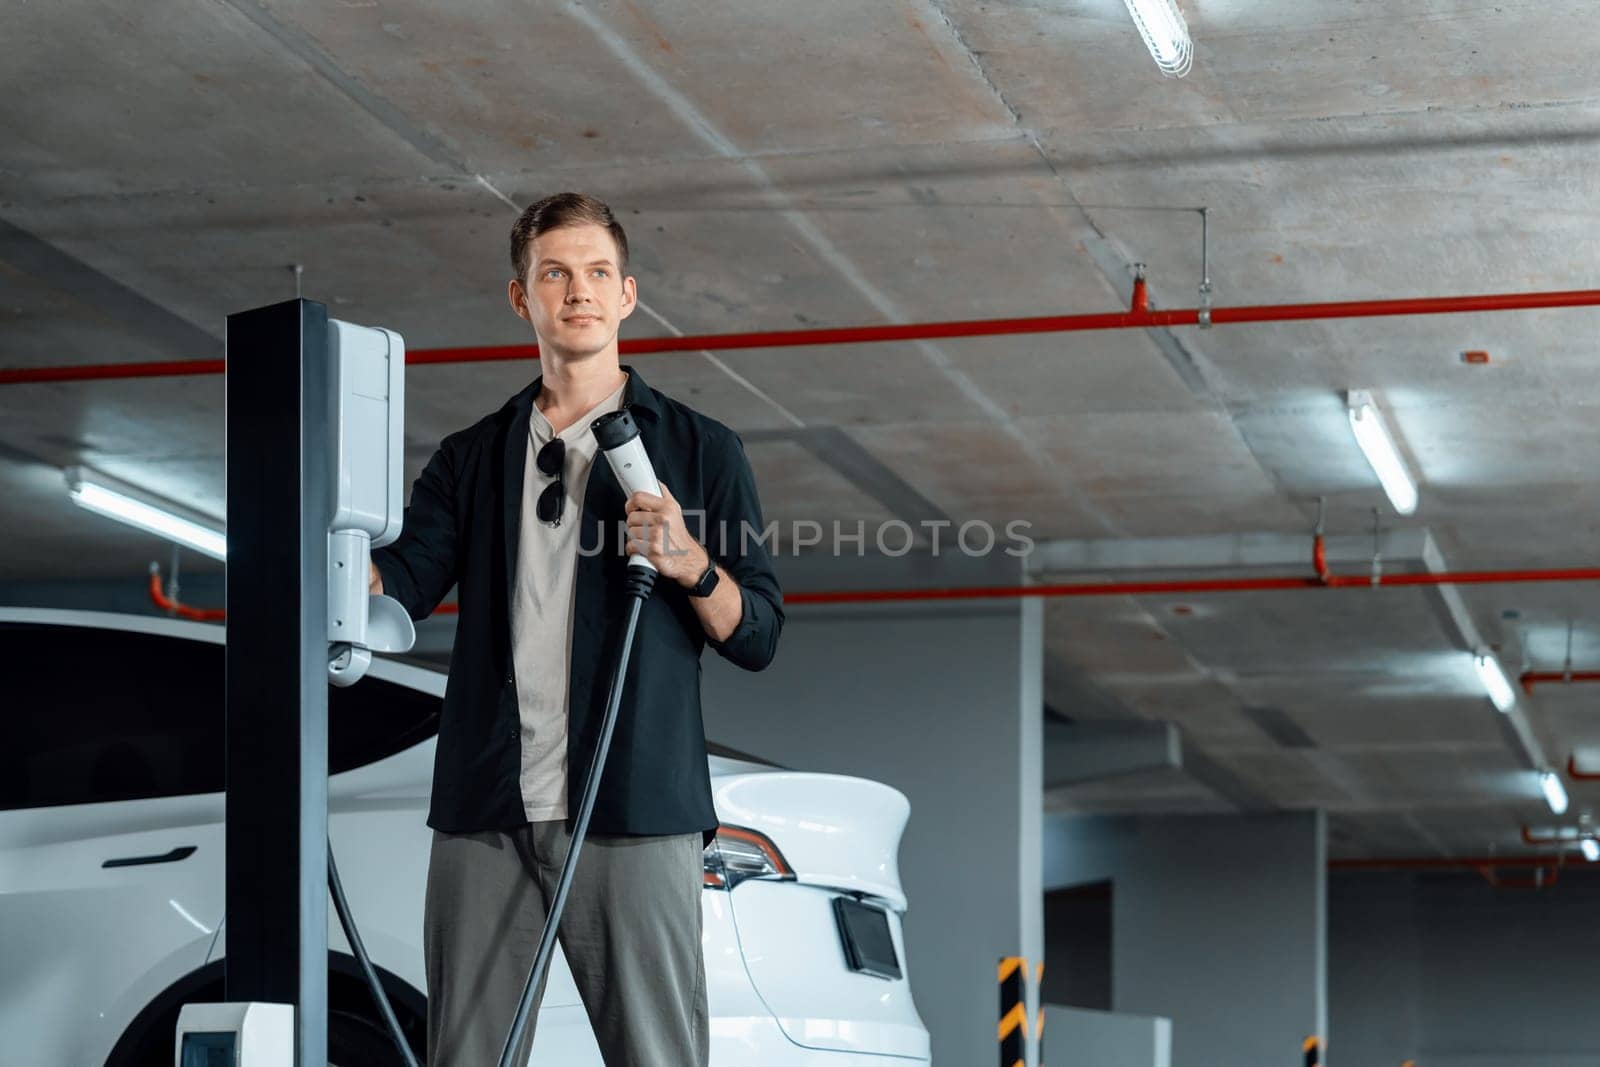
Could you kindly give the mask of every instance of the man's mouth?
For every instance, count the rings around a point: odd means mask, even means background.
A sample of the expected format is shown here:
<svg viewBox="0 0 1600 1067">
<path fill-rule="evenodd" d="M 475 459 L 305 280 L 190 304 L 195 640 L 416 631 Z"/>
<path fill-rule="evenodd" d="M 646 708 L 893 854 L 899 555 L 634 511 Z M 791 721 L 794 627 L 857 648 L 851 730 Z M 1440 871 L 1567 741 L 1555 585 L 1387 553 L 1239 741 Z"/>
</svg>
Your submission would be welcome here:
<svg viewBox="0 0 1600 1067">
<path fill-rule="evenodd" d="M 586 315 L 568 316 L 564 321 L 569 324 L 578 325 L 585 325 L 595 323 L 599 321 L 598 316 Z"/>
</svg>

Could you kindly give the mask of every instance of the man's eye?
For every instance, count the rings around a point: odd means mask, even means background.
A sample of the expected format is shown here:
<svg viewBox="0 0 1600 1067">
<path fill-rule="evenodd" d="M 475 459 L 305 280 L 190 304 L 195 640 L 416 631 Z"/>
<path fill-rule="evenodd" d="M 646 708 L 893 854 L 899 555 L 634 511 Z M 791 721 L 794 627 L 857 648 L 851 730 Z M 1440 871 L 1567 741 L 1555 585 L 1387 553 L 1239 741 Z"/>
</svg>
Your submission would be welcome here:
<svg viewBox="0 0 1600 1067">
<path fill-rule="evenodd" d="M 609 272 L 604 269 L 596 269 L 593 273 L 597 276 L 604 277 L 608 276 Z"/>
<path fill-rule="evenodd" d="M 545 272 L 544 277 L 548 279 L 558 277 L 563 273 L 559 270 L 555 269 L 550 269 Z"/>
</svg>

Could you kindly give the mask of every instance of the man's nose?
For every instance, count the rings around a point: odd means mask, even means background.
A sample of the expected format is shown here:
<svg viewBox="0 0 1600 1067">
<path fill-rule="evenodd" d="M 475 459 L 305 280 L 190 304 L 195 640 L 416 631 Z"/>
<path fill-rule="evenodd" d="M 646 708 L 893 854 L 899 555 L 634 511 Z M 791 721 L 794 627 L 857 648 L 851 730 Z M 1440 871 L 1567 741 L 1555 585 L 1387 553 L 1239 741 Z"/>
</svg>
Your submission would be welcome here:
<svg viewBox="0 0 1600 1067">
<path fill-rule="evenodd" d="M 579 277 L 574 277 L 569 284 L 566 299 L 568 303 L 588 302 L 591 298 L 587 281 Z"/>
</svg>

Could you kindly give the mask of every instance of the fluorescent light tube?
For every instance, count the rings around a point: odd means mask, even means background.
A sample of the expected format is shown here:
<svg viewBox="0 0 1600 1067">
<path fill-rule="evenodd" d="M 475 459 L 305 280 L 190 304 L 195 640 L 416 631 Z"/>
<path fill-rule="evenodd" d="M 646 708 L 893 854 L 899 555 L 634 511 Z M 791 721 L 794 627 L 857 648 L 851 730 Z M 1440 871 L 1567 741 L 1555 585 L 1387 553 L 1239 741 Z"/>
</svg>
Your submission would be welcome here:
<svg viewBox="0 0 1600 1067">
<path fill-rule="evenodd" d="M 1565 813 L 1568 807 L 1568 797 L 1565 788 L 1558 775 L 1551 771 L 1545 771 L 1540 774 L 1540 785 L 1550 809 L 1555 815 L 1559 816 Z"/>
<path fill-rule="evenodd" d="M 1192 43 L 1185 21 L 1174 0 L 1124 0 L 1128 9 L 1161 73 L 1168 77 L 1184 77 L 1192 67 L 1193 51 Z"/>
<path fill-rule="evenodd" d="M 1415 512 L 1419 500 L 1416 482 L 1406 467 L 1376 405 L 1367 391 L 1351 391 L 1348 395 L 1348 418 L 1358 444 L 1378 478 L 1396 511 L 1404 516 Z"/>
<path fill-rule="evenodd" d="M 1594 863 L 1600 860 L 1600 843 L 1591 837 L 1585 837 L 1580 842 L 1580 849 L 1586 862 Z"/>
<path fill-rule="evenodd" d="M 83 508 L 186 546 L 218 560 L 226 559 L 225 533 L 176 505 L 104 476 L 78 468 L 70 468 L 65 473 L 71 499 Z"/>
<path fill-rule="evenodd" d="M 1473 663 L 1489 697 L 1499 711 L 1503 713 L 1509 713 L 1516 704 L 1515 695 L 1510 683 L 1495 657 L 1488 652 L 1475 655 Z"/>
</svg>

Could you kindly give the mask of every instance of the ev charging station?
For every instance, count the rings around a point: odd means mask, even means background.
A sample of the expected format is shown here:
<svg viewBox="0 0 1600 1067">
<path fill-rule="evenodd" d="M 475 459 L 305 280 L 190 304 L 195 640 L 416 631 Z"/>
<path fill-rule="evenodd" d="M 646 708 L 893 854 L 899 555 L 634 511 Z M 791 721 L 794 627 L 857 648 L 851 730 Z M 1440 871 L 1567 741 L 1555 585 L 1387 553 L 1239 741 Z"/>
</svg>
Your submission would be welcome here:
<svg viewBox="0 0 1600 1067">
<path fill-rule="evenodd" d="M 186 1004 L 179 1017 L 175 1045 L 177 1067 L 326 1067 L 327 1057 L 328 894 L 328 684 L 351 685 L 363 676 L 374 652 L 406 652 L 416 638 L 412 622 L 398 601 L 368 595 L 369 553 L 399 536 L 403 513 L 404 343 L 397 333 L 330 320 L 323 304 L 299 299 L 228 316 L 226 336 L 227 609 L 226 662 L 226 1004 Z"/>
<path fill-rule="evenodd" d="M 397 333 L 328 319 L 324 304 L 299 299 L 228 316 L 226 340 L 227 544 L 225 922 L 224 1003 L 184 1005 L 176 1029 L 175 1067 L 327 1067 L 327 901 L 331 890 L 341 922 L 403 1056 L 411 1057 L 345 903 L 328 843 L 328 684 L 352 686 L 366 673 L 373 652 L 404 652 L 415 642 L 414 624 L 397 600 L 368 594 L 370 551 L 399 537 L 403 520 L 404 343 Z M 586 836 L 619 710 L 642 606 L 654 590 L 656 567 L 636 552 L 626 565 L 626 620 L 611 672 L 606 709 L 561 869 L 527 981 L 500 1056 L 501 1067 L 513 1061 L 554 953 L 561 916 Z M 626 409 L 600 416 L 590 427 L 623 492 L 661 492 L 638 428 Z"/>
</svg>

